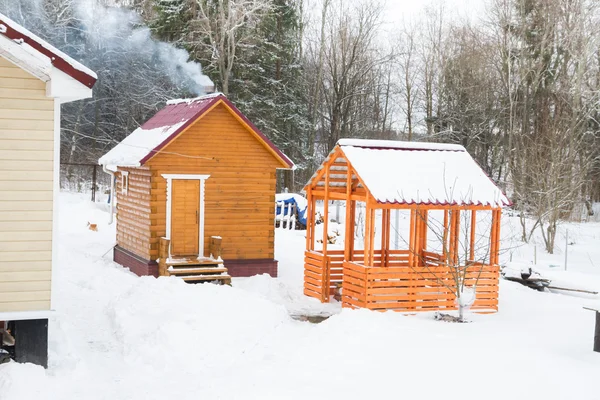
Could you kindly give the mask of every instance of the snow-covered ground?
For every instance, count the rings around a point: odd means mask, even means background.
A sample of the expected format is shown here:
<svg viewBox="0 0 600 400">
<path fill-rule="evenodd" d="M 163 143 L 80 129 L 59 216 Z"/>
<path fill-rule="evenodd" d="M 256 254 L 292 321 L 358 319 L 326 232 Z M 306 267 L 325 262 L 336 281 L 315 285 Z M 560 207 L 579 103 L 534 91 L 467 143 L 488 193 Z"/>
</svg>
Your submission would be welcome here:
<svg viewBox="0 0 600 400">
<path fill-rule="evenodd" d="M 302 261 L 305 242 L 304 232 L 276 230 L 276 256 L 280 262 L 280 279 L 263 276 L 235 279 L 232 286 L 188 285 L 175 278 L 139 278 L 110 261 L 115 226 L 108 226 L 104 205 L 89 203 L 83 195 L 62 193 L 60 205 L 59 259 L 53 291 L 56 314 L 50 321 L 50 369 L 14 363 L 0 365 L 0 399 L 201 399 L 366 399 L 374 398 L 481 399 L 600 399 L 596 380 L 600 373 L 600 354 L 592 352 L 594 314 L 581 306 L 599 302 L 596 296 L 585 298 L 553 293 L 542 293 L 502 280 L 498 314 L 471 316 L 471 324 L 454 324 L 434 321 L 432 315 L 404 316 L 399 314 L 340 309 L 338 304 L 321 304 L 302 295 Z M 565 254 L 546 255 L 537 244 L 537 267 L 563 281 L 600 291 L 600 223 L 562 225 L 574 242 L 569 248 L 568 272 L 559 266 Z M 501 260 L 528 264 L 533 262 L 533 245 L 522 246 L 511 238 L 518 230 L 518 221 L 507 216 L 503 222 L 504 253 Z M 320 325 L 297 321 L 289 316 L 306 312 L 334 314 Z M 98 223 L 98 233 L 86 229 L 87 222 Z"/>
</svg>

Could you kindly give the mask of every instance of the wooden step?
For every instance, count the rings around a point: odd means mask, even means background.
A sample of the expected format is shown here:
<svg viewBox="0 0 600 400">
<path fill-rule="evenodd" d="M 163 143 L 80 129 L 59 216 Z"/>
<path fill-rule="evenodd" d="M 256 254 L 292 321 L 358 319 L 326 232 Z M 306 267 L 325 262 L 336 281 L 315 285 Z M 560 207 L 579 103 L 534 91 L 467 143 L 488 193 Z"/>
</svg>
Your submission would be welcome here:
<svg viewBox="0 0 600 400">
<path fill-rule="evenodd" d="M 224 284 L 231 284 L 231 276 L 226 274 L 216 275 L 205 275 L 201 274 L 199 275 L 181 276 L 179 277 L 188 283 L 202 283 L 212 281 L 220 281 Z"/>
<path fill-rule="evenodd" d="M 197 275 L 222 273 L 226 273 L 228 270 L 224 267 L 188 267 L 180 268 L 171 267 L 166 270 L 172 275 Z"/>
<path fill-rule="evenodd" d="M 221 260 L 217 260 L 208 258 L 199 259 L 195 258 L 179 258 L 177 259 L 171 259 L 167 260 L 165 264 L 169 267 L 171 266 L 176 267 L 182 267 L 195 265 L 202 266 L 207 266 L 214 265 L 216 266 L 223 263 Z"/>
</svg>

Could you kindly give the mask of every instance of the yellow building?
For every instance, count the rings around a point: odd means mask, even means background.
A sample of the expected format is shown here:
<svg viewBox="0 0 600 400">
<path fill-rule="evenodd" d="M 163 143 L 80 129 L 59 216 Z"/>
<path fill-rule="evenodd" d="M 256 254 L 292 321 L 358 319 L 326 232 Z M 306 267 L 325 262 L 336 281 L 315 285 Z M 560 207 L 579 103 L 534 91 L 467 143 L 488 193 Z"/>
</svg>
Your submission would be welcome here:
<svg viewBox="0 0 600 400">
<path fill-rule="evenodd" d="M 15 352 L 17 361 L 47 364 L 47 320 L 52 311 L 52 269 L 56 254 L 55 250 L 57 199 L 59 187 L 60 131 L 60 104 L 91 97 L 96 74 L 0 13 L 0 327 L 9 320 L 16 340 Z"/>
</svg>

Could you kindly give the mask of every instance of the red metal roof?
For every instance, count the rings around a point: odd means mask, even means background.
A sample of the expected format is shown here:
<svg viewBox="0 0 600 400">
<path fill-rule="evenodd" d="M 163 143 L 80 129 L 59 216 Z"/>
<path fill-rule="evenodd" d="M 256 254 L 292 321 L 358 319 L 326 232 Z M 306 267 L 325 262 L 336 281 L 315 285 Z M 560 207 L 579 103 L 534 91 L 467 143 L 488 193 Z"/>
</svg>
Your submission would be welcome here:
<svg viewBox="0 0 600 400">
<path fill-rule="evenodd" d="M 184 122 L 181 126 L 157 146 L 153 149 L 139 162 L 141 166 L 166 146 L 183 131 L 200 118 L 217 103 L 222 102 L 247 124 L 266 146 L 269 147 L 288 168 L 292 168 L 295 164 L 282 152 L 253 124 L 222 94 L 215 94 L 195 99 L 185 100 L 172 104 L 168 104 L 140 127 L 144 130 L 150 130 L 162 127 L 172 126 Z"/>
<path fill-rule="evenodd" d="M 79 69 L 74 65 L 74 60 L 69 60 L 70 58 L 44 41 L 4 16 L 0 13 L 0 26 L 1 24 L 0 34 L 12 40 L 27 44 L 37 51 L 50 59 L 53 66 L 89 88 L 92 88 L 97 80 L 97 77 Z"/>
</svg>

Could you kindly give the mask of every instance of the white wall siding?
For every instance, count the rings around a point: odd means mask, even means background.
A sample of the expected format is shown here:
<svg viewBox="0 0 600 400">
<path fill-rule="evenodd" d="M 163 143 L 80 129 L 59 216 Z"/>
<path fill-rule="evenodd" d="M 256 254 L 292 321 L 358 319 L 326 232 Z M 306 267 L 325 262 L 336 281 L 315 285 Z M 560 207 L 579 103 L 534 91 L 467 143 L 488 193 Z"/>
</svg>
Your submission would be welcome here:
<svg viewBox="0 0 600 400">
<path fill-rule="evenodd" d="M 4 59 L 0 57 L 0 312 L 41 311 L 50 309 L 53 211 L 54 125 L 54 99 L 46 97 L 46 84 Z"/>
</svg>

